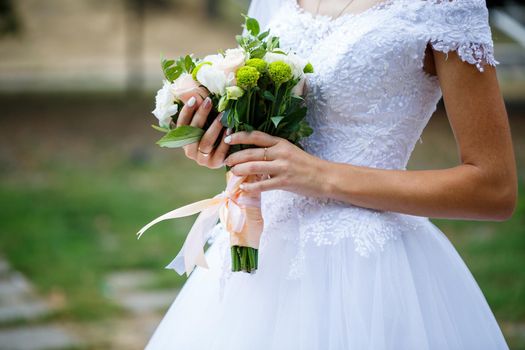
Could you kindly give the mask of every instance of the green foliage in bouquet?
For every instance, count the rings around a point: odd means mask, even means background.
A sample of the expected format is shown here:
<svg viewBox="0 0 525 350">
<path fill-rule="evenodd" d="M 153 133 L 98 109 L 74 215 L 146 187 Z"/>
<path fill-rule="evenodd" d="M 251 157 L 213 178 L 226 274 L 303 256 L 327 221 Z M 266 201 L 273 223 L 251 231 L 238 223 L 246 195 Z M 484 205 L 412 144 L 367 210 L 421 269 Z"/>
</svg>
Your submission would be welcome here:
<svg viewBox="0 0 525 350">
<path fill-rule="evenodd" d="M 235 71 L 236 84 L 225 86 L 222 93 L 210 93 L 213 105 L 213 110 L 206 124 L 202 129 L 191 126 L 182 126 L 172 129 L 168 127 L 154 127 L 167 134 L 157 142 L 162 147 L 180 147 L 199 140 L 218 113 L 222 112 L 221 122 L 226 127 L 231 128 L 234 132 L 258 130 L 287 139 L 300 147 L 299 141 L 313 132 L 304 118 L 306 114 L 303 97 L 293 93 L 293 89 L 303 77 L 293 76 L 289 58 L 289 54 L 279 49 L 279 38 L 271 35 L 269 30 L 262 32 L 257 20 L 243 14 L 245 21 L 246 35 L 236 35 L 236 41 L 245 54 L 245 63 Z M 170 83 L 174 83 L 185 73 L 190 74 L 197 84 L 209 90 L 209 81 L 199 82 L 198 71 L 205 65 L 214 66 L 214 62 L 203 59 L 196 59 L 191 55 L 186 55 L 175 60 L 162 58 L 161 65 L 165 79 Z M 175 123 L 183 104 L 173 95 L 173 103 L 178 105 L 177 113 L 172 116 Z M 305 61 L 302 73 L 307 74 L 313 72 L 313 66 Z M 230 153 L 251 146 L 249 145 L 237 145 L 231 147 Z M 268 53 L 272 54 L 272 62 L 265 61 Z M 228 53 L 221 52 L 218 58 L 227 58 Z M 283 60 L 275 60 L 276 54 L 283 55 Z"/>
<path fill-rule="evenodd" d="M 161 60 L 161 65 L 163 73 L 165 77 L 168 81 L 172 83 L 183 73 L 192 73 L 196 66 L 196 65 L 191 55 L 185 55 L 187 56 L 182 56 L 175 60 L 163 58 Z"/>
<path fill-rule="evenodd" d="M 257 130 L 286 139 L 301 148 L 299 141 L 314 132 L 305 119 L 307 111 L 303 97 L 303 89 L 307 74 L 314 72 L 311 64 L 294 53 L 282 51 L 279 46 L 279 38 L 271 35 L 269 30 L 262 32 L 257 20 L 243 14 L 245 21 L 243 26 L 246 30 L 244 34 L 235 36 L 239 47 L 200 59 L 194 59 L 190 54 L 174 60 L 162 59 L 161 66 L 166 80 L 163 87 L 157 94 L 157 108 L 153 113 L 159 119 L 160 127 L 154 127 L 167 134 L 157 142 L 162 147 L 181 147 L 189 143 L 198 142 L 215 117 L 221 112 L 221 124 L 235 132 Z M 185 125 L 171 129 L 172 123 L 168 123 L 166 117 L 170 117 L 175 123 L 183 105 L 173 88 L 181 85 L 208 89 L 214 108 L 203 129 Z M 231 249 L 233 271 L 255 272 L 258 264 L 258 252 L 256 248 L 233 245 Z M 256 145 L 230 145 L 229 154 Z M 227 172 L 231 168 L 226 166 Z"/>
</svg>

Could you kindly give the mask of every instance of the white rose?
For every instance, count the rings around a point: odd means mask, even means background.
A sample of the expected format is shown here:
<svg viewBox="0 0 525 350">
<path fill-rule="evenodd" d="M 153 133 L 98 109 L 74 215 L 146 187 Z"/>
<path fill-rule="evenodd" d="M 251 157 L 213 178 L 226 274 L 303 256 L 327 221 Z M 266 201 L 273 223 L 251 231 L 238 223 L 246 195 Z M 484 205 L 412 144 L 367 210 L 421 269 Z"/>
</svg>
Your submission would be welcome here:
<svg viewBox="0 0 525 350">
<path fill-rule="evenodd" d="M 235 75 L 232 71 L 227 75 L 223 70 L 215 68 L 217 66 L 213 64 L 211 65 L 204 65 L 198 70 L 197 74 L 197 78 L 199 82 L 203 85 L 213 94 L 223 96 L 225 92 L 226 87 L 233 85 L 235 81 Z"/>
<path fill-rule="evenodd" d="M 170 122 L 172 116 L 178 112 L 178 105 L 174 103 L 175 101 L 175 96 L 172 90 L 172 84 L 166 80 L 164 80 L 162 88 L 157 92 L 156 97 L 156 108 L 152 112 L 159 121 L 159 125 L 163 127 L 169 127 Z"/>
<path fill-rule="evenodd" d="M 208 55 L 203 58 L 202 61 L 203 62 L 211 62 L 209 63 L 215 64 L 223 60 L 224 57 L 220 54 L 211 54 L 213 55 Z"/>
<path fill-rule="evenodd" d="M 244 66 L 248 56 L 244 49 L 240 48 L 234 49 L 228 49 L 225 51 L 225 55 L 222 60 L 220 60 L 216 63 L 214 63 L 218 69 L 220 69 L 224 71 L 227 76 L 231 72 L 235 73 L 240 67 Z"/>
<path fill-rule="evenodd" d="M 191 74 L 187 73 L 183 73 L 175 80 L 171 86 L 172 92 L 176 100 L 181 100 L 182 98 L 190 93 L 199 89 L 199 83 L 194 80 Z"/>
</svg>

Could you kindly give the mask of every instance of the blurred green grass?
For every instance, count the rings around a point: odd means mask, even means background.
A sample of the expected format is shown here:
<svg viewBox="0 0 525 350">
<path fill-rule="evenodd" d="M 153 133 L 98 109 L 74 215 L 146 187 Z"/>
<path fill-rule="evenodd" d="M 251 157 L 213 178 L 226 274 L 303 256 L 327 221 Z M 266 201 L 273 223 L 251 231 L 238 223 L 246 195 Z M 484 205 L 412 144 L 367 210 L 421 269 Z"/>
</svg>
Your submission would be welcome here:
<svg viewBox="0 0 525 350">
<path fill-rule="evenodd" d="M 65 307 L 53 317 L 75 321 L 107 319 L 125 312 L 110 302 L 104 280 L 108 273 L 121 270 L 147 269 L 156 274 L 157 282 L 151 288 L 182 285 L 185 278 L 163 267 L 176 255 L 195 217 L 164 222 L 155 226 L 138 242 L 135 235 L 138 229 L 155 217 L 175 207 L 216 194 L 224 186 L 224 170 L 211 170 L 201 167 L 186 159 L 180 150 L 159 149 L 154 143 L 160 134 L 148 126 L 155 121 L 151 113 L 153 96 L 135 96 L 132 100 L 119 95 L 95 95 L 83 96 L 62 94 L 46 96 L 0 96 L 3 114 L 0 120 L 0 251 L 14 267 L 27 275 L 44 295 L 61 294 L 66 298 Z M 520 192 L 518 209 L 511 220 L 504 222 L 479 222 L 448 220 L 433 220 L 447 235 L 455 245 L 474 275 L 499 321 L 523 324 L 525 319 L 525 197 Z M 456 149 L 446 118 L 438 111 L 423 134 L 423 144 L 418 144 L 409 168 L 437 167 L 451 165 L 457 160 Z M 524 143 L 524 119 L 513 115 L 512 120 L 517 145 Z M 523 150 L 516 148 L 520 174 L 524 173 Z M 514 339 L 509 339 L 514 348 L 525 346 Z"/>
<path fill-rule="evenodd" d="M 2 134 L 0 162 L 0 250 L 15 267 L 30 277 L 44 294 L 59 293 L 66 297 L 68 303 L 59 316 L 71 319 L 94 319 L 111 316 L 121 311 L 107 299 L 104 275 L 117 270 L 150 269 L 155 272 L 160 280 L 170 280 L 173 285 L 181 285 L 185 279 L 171 270 L 162 269 L 178 252 L 195 216 L 161 223 L 152 228 L 138 241 L 135 234 L 142 226 L 157 216 L 173 208 L 217 193 L 224 183 L 224 171 L 204 169 L 185 159 L 180 151 L 159 149 L 154 143 L 160 134 L 149 127 L 154 118 L 149 119 L 148 103 L 140 98 L 130 102 L 114 96 L 98 96 L 87 101 L 79 97 L 43 98 L 34 100 L 32 107 L 16 108 L 18 98 L 8 96 L 2 103 L 6 112 L 0 123 L 0 128 L 8 133 Z M 81 105 L 87 106 L 81 111 L 75 110 Z"/>
</svg>

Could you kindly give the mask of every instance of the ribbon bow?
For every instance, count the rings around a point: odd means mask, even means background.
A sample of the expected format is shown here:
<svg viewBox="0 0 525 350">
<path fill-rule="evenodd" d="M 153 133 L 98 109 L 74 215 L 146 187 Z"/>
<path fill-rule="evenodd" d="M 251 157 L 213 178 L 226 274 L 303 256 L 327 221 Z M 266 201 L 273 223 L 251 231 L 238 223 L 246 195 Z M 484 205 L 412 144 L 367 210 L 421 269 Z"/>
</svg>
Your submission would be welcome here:
<svg viewBox="0 0 525 350">
<path fill-rule="evenodd" d="M 237 176 L 231 173 L 225 190 L 213 197 L 189 204 L 171 211 L 155 219 L 143 227 L 137 234 L 139 239 L 144 232 L 157 223 L 164 220 L 188 216 L 200 212 L 194 224 L 189 232 L 181 249 L 175 258 L 166 268 L 172 268 L 181 275 L 185 272 L 188 276 L 193 270 L 196 265 L 206 268 L 208 268 L 204 253 L 204 247 L 208 239 L 208 235 L 219 219 L 224 228 L 229 232 L 240 232 L 244 225 L 246 218 L 240 206 L 250 200 L 244 196 L 239 197 L 242 190 L 238 187 L 246 178 L 246 176 Z"/>
</svg>

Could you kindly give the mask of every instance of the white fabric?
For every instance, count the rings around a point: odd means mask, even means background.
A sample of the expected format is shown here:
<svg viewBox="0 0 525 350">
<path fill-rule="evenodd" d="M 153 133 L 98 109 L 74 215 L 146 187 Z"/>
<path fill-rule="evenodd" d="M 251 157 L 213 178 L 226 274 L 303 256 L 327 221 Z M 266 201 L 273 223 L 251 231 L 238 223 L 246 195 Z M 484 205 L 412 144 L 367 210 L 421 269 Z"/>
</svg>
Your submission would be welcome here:
<svg viewBox="0 0 525 350">
<path fill-rule="evenodd" d="M 215 239 L 206 254 L 211 270 L 197 268 L 187 281 L 148 344 L 147 349 L 256 349 L 384 350 L 389 349 L 509 349 L 480 289 L 464 262 L 447 238 L 428 218 L 362 208 L 334 200 L 322 200 L 276 189 L 262 193 L 262 207 L 265 224 L 259 254 L 259 269 L 255 275 L 230 272 L 229 239 L 218 224 L 214 231 Z M 487 64 L 496 65 L 485 3 L 480 0 L 427 1 L 421 0 L 386 0 L 359 14 L 345 14 L 335 19 L 323 15 L 315 16 L 301 9 L 294 0 L 256 0 L 251 4 L 252 16 L 257 17 L 255 8 L 267 3 L 272 9 L 270 20 L 264 11 L 258 19 L 266 20 L 272 33 L 281 37 L 281 47 L 309 59 L 316 71 L 307 80 L 308 119 L 315 132 L 302 143 L 306 151 L 326 160 L 380 168 L 404 170 L 413 149 L 441 97 L 438 79 L 422 70 L 426 43 L 443 52 L 457 50 L 461 58 L 481 70 Z"/>
<path fill-rule="evenodd" d="M 266 30 L 273 15 L 279 10 L 281 6 L 286 0 L 251 0 L 247 15 L 251 17 L 256 18 L 260 26 L 261 32 Z M 242 34 L 246 34 L 246 29 L 244 29 Z"/>
</svg>

